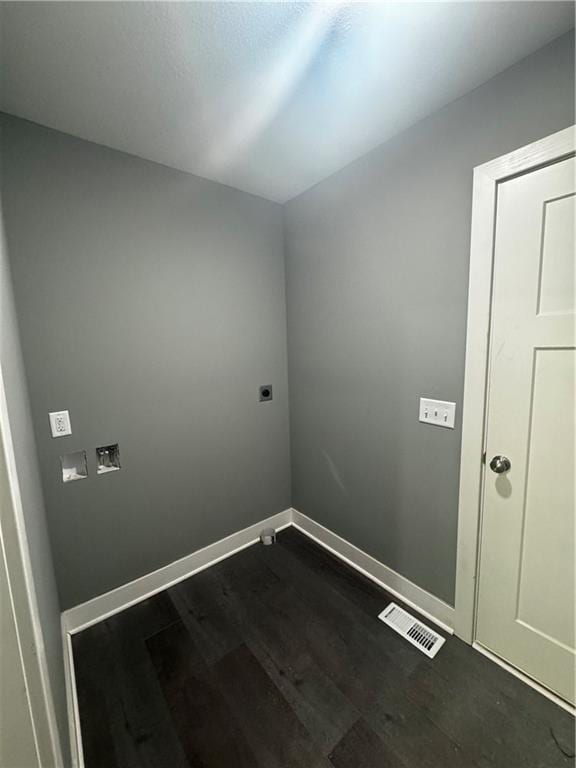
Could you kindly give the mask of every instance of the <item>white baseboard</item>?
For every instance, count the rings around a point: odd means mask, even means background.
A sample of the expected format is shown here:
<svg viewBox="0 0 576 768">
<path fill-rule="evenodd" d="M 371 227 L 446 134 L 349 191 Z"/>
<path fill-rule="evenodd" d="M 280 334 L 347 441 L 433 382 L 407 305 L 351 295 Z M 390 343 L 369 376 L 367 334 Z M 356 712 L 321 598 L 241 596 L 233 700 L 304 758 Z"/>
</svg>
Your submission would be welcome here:
<svg viewBox="0 0 576 768">
<path fill-rule="evenodd" d="M 287 509 L 220 540 L 152 572 L 63 612 L 62 619 L 67 632 L 74 634 L 160 592 L 202 570 L 209 567 L 258 541 L 261 530 L 267 526 L 280 530 L 290 525 L 292 518 L 292 509 Z"/>
<path fill-rule="evenodd" d="M 72 759 L 74 768 L 84 768 L 82 743 L 72 650 L 73 635 L 166 589 L 256 543 L 263 528 L 272 527 L 278 531 L 292 525 L 345 562 L 447 632 L 452 633 L 454 609 L 334 533 L 294 509 L 287 509 L 148 574 L 72 608 L 62 613 L 62 628 Z"/>
<path fill-rule="evenodd" d="M 137 579 L 63 612 L 61 616 L 69 728 L 73 768 L 84 768 L 82 741 L 72 648 L 72 635 L 81 631 L 152 596 L 256 543 L 263 528 L 271 527 L 279 531 L 291 525 L 293 510 L 289 508 Z"/>
<path fill-rule="evenodd" d="M 454 608 L 401 575 L 349 542 L 295 509 L 292 509 L 292 525 L 352 567 L 425 617 L 432 621 L 447 633 L 453 634 L 454 618 Z"/>
<path fill-rule="evenodd" d="M 62 614 L 62 626 L 65 633 L 74 634 L 176 584 L 257 542 L 262 529 L 269 526 L 279 530 L 292 525 L 309 537 L 415 610 L 435 623 L 448 633 L 453 633 L 454 608 L 388 567 L 349 542 L 295 509 L 287 509 L 135 580 L 69 609 Z"/>
<path fill-rule="evenodd" d="M 84 768 L 84 763 L 82 741 L 76 683 L 75 672 L 73 660 L 72 635 L 66 628 L 63 617 L 61 624 L 64 661 L 64 668 L 68 723 L 69 738 L 72 764 L 72 768 Z"/>
</svg>

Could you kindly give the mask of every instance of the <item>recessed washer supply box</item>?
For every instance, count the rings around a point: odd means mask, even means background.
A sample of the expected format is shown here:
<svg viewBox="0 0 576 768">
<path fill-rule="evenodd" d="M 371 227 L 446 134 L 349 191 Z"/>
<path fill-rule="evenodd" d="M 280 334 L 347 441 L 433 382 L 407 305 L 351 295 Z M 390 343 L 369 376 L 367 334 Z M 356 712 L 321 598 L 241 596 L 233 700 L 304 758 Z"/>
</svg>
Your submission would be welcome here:
<svg viewBox="0 0 576 768">
<path fill-rule="evenodd" d="M 67 483 L 78 480 L 84 479 L 88 477 L 86 454 L 84 450 L 78 451 L 62 455 L 60 458 L 62 473 L 62 479 L 63 483 Z"/>
<path fill-rule="evenodd" d="M 97 466 L 97 474 L 103 474 L 119 470 L 121 468 L 119 450 L 119 444 L 110 444 L 112 445 L 103 446 L 96 448 Z"/>
</svg>

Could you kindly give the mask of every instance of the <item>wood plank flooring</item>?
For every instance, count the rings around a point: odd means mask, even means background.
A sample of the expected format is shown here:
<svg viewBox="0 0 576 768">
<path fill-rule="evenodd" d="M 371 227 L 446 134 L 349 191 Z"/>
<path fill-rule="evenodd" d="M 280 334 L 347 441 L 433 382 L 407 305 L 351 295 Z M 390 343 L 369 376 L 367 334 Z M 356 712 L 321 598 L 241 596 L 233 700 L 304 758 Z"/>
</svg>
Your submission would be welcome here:
<svg viewBox="0 0 576 768">
<path fill-rule="evenodd" d="M 570 715 L 455 638 L 449 638 L 435 659 L 428 658 L 375 618 L 391 599 L 385 592 L 329 554 L 291 527 L 278 535 L 278 543 L 270 548 L 256 545 L 72 638 L 86 768 L 489 768 L 551 768 L 574 765 L 574 721 Z"/>
</svg>

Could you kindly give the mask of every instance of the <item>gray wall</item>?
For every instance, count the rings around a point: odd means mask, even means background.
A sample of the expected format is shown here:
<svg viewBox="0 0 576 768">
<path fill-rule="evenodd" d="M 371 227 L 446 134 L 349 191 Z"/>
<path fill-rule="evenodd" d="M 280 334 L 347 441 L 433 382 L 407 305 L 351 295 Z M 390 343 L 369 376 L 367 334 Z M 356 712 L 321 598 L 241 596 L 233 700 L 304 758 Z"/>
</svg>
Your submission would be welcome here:
<svg viewBox="0 0 576 768">
<path fill-rule="evenodd" d="M 282 208 L 258 198 L 13 118 L 3 117 L 3 176 L 6 228 L 61 603 L 65 608 L 136 577 L 292 504 L 446 601 L 453 602 L 472 167 L 573 123 L 573 38 L 566 36 L 407 131 L 285 206 L 293 485 L 290 499 Z M 420 394 L 458 401 L 457 429 L 452 432 L 418 424 L 417 403 Z M 60 481 L 59 453 L 84 448 L 88 453 L 90 478 L 64 486 Z M 95 446 L 120 441 L 123 471 L 96 477 Z M 72 414 L 73 436 L 54 440 L 49 435 L 47 412 L 67 408 Z M 275 384 L 275 401 L 259 405 L 256 395 L 259 383 Z"/>
<path fill-rule="evenodd" d="M 148 572 L 289 506 L 290 492 L 282 207 L 244 193 L 13 118 L 3 117 L 3 176 L 5 223 L 61 603 L 64 609 Z M 80 449 L 88 452 L 89 479 L 62 485 L 58 455 Z M 123 469 L 119 472 L 96 477 L 95 446 L 119 442 Z M 47 412 L 69 408 L 74 435 L 51 439 Z M 258 403 L 258 384 L 274 385 L 274 401 Z"/>
<path fill-rule="evenodd" d="M 286 232 L 293 506 L 346 538 L 430 592 L 450 603 L 454 600 L 458 491 L 472 182 L 473 167 L 574 123 L 574 83 L 573 36 L 565 36 L 367 155 L 286 205 Z M 457 425 L 454 431 L 419 424 L 416 414 L 420 395 L 457 401 Z"/>
<path fill-rule="evenodd" d="M 0 439 L 10 440 L 15 463 L 32 573 L 34 596 L 38 611 L 51 691 L 59 727 L 61 747 L 67 752 L 68 744 L 67 721 L 59 606 L 50 545 L 28 394 L 15 309 L 11 276 L 4 236 L 2 209 L 0 200 L 0 366 L 10 423 L 0 425 Z M 35 659 L 34 669 L 28 670 L 32 704 L 41 722 L 37 722 L 40 749 L 50 749 L 45 745 L 47 735 L 41 687 L 41 670 L 35 663 L 42 663 L 42 649 L 38 649 L 29 608 L 30 597 L 26 585 L 17 522 L 7 498 L 8 489 L 3 486 L 0 501 L 0 524 L 15 603 L 18 611 L 19 631 L 26 663 L 32 664 L 31 659 Z M 5 487 L 6 479 L 1 471 L 0 483 Z"/>
</svg>

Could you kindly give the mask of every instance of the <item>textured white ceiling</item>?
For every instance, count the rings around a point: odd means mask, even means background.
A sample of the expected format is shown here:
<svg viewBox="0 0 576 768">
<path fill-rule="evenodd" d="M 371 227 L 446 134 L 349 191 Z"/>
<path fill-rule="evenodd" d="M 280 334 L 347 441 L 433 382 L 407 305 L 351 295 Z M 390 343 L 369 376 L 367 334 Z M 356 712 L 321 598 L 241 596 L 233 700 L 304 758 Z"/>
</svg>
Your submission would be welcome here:
<svg viewBox="0 0 576 768">
<path fill-rule="evenodd" d="M 574 8 L 571 2 L 508 2 L 413 3 L 105 2 L 7 2 L 2 9 L 1 109 L 56 129 L 282 202 L 290 199 L 409 125 L 480 84 L 574 26 Z"/>
</svg>

